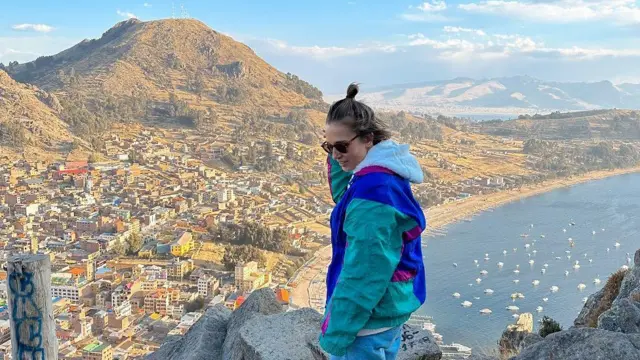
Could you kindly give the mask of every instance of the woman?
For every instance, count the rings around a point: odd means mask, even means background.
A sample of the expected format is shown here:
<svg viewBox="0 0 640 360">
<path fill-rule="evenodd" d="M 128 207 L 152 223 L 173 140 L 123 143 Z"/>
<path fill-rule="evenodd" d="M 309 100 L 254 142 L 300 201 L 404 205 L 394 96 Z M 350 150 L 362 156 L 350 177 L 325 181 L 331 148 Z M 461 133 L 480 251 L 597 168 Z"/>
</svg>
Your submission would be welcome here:
<svg viewBox="0 0 640 360">
<path fill-rule="evenodd" d="M 422 183 L 423 174 L 417 160 L 410 154 L 408 145 L 400 145 L 390 140 L 390 134 L 369 106 L 354 100 L 359 88 L 352 83 L 347 90 L 347 97 L 331 105 L 327 116 L 323 148 L 328 154 L 328 171 L 331 194 L 336 205 L 331 215 L 331 224 L 333 253 L 327 276 L 327 299 L 320 343 L 323 349 L 332 355 L 332 359 L 366 360 L 370 359 L 383 360 L 395 359 L 400 346 L 401 329 L 412 313 L 425 302 L 426 288 L 420 236 L 425 227 L 424 215 L 411 190 L 410 183 Z"/>
</svg>

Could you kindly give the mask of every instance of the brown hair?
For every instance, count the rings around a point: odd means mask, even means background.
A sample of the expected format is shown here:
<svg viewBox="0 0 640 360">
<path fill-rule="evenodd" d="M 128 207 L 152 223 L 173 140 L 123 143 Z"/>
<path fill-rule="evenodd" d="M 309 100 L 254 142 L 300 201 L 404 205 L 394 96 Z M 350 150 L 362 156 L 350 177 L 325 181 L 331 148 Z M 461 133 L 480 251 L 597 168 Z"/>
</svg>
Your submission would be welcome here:
<svg viewBox="0 0 640 360">
<path fill-rule="evenodd" d="M 391 134 L 387 129 L 385 123 L 376 117 L 373 110 L 367 105 L 354 99 L 359 90 L 358 84 L 352 83 L 348 86 L 346 97 L 332 104 L 328 112 L 326 122 L 327 124 L 337 122 L 343 123 L 351 128 L 354 132 L 360 136 L 364 136 L 369 134 L 373 134 L 373 143 L 374 145 L 380 142 L 391 138 Z"/>
</svg>

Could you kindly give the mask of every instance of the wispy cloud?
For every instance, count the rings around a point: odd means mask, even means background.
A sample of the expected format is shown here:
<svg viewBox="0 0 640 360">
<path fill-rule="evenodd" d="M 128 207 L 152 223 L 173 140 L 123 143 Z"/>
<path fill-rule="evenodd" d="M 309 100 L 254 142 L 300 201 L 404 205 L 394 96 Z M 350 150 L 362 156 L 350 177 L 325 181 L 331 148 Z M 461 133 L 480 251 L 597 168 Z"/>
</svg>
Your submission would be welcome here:
<svg viewBox="0 0 640 360">
<path fill-rule="evenodd" d="M 119 9 L 115 12 L 120 16 L 129 19 L 133 18 L 137 18 L 138 17 L 134 14 L 130 12 L 126 12 L 120 11 Z"/>
<path fill-rule="evenodd" d="M 54 27 L 44 24 L 36 24 L 25 23 L 21 24 L 17 24 L 12 26 L 12 29 L 22 31 L 33 31 L 46 33 L 50 32 L 54 30 Z"/>
<path fill-rule="evenodd" d="M 320 60 L 325 60 L 340 57 L 357 55 L 369 52 L 384 52 L 389 53 L 397 51 L 395 45 L 389 45 L 375 44 L 367 46 L 346 47 L 330 46 L 326 47 L 316 46 L 298 46 L 290 45 L 282 40 L 270 39 L 266 39 L 265 42 L 275 49 L 279 51 L 297 55 L 305 55 Z"/>
<path fill-rule="evenodd" d="M 152 7 L 152 4 L 146 2 L 142 5 L 145 7 Z"/>
<path fill-rule="evenodd" d="M 466 11 L 515 18 L 544 23 L 568 23 L 603 20 L 610 21 L 621 25 L 640 24 L 640 8 L 635 0 L 535 0 L 527 1 L 505 0 L 484 0 L 479 2 L 460 4 L 458 8 Z"/>
<path fill-rule="evenodd" d="M 461 27 L 449 26 L 445 26 L 443 29 L 444 32 L 451 33 L 471 33 L 480 36 L 484 36 L 488 35 L 482 30 L 478 29 L 473 29 Z"/>
<path fill-rule="evenodd" d="M 447 3 L 443 0 L 432 0 L 429 2 L 425 2 L 417 6 L 410 6 L 409 11 L 400 15 L 401 18 L 408 21 L 419 22 L 443 22 L 451 20 L 451 19 L 440 13 L 447 9 Z"/>
</svg>

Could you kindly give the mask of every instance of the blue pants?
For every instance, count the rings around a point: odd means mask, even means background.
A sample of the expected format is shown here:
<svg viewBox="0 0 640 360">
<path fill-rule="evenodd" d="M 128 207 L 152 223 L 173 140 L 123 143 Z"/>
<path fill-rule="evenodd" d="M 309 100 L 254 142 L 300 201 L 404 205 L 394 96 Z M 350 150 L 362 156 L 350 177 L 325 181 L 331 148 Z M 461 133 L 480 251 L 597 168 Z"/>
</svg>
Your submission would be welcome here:
<svg viewBox="0 0 640 360">
<path fill-rule="evenodd" d="M 331 356 L 330 360 L 395 360 L 399 350 L 401 342 L 401 333 L 402 327 L 400 326 L 384 332 L 367 336 L 356 337 L 356 340 L 349 346 L 345 355 L 341 356 Z"/>
</svg>

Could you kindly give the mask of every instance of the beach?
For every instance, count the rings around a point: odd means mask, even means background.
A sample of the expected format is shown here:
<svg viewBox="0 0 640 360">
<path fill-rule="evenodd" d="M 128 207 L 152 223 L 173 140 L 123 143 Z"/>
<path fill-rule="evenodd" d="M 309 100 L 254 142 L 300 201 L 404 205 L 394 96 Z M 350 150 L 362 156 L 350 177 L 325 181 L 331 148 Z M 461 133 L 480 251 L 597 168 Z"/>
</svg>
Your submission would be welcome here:
<svg viewBox="0 0 640 360">
<path fill-rule="evenodd" d="M 514 190 L 502 191 L 485 195 L 477 195 L 466 199 L 426 209 L 427 223 L 427 231 L 440 231 L 449 224 L 468 219 L 481 212 L 501 206 L 510 202 L 537 195 L 557 189 L 582 183 L 625 174 L 640 172 L 640 166 L 630 168 L 607 171 L 601 171 L 591 172 L 581 176 L 546 181 L 535 185 Z M 292 289 L 292 301 L 294 305 L 301 307 L 311 307 L 321 311 L 325 295 L 324 282 L 324 275 L 331 258 L 331 247 L 327 246 L 319 250 L 314 257 L 298 270 L 295 276 L 296 287 Z"/>
</svg>

